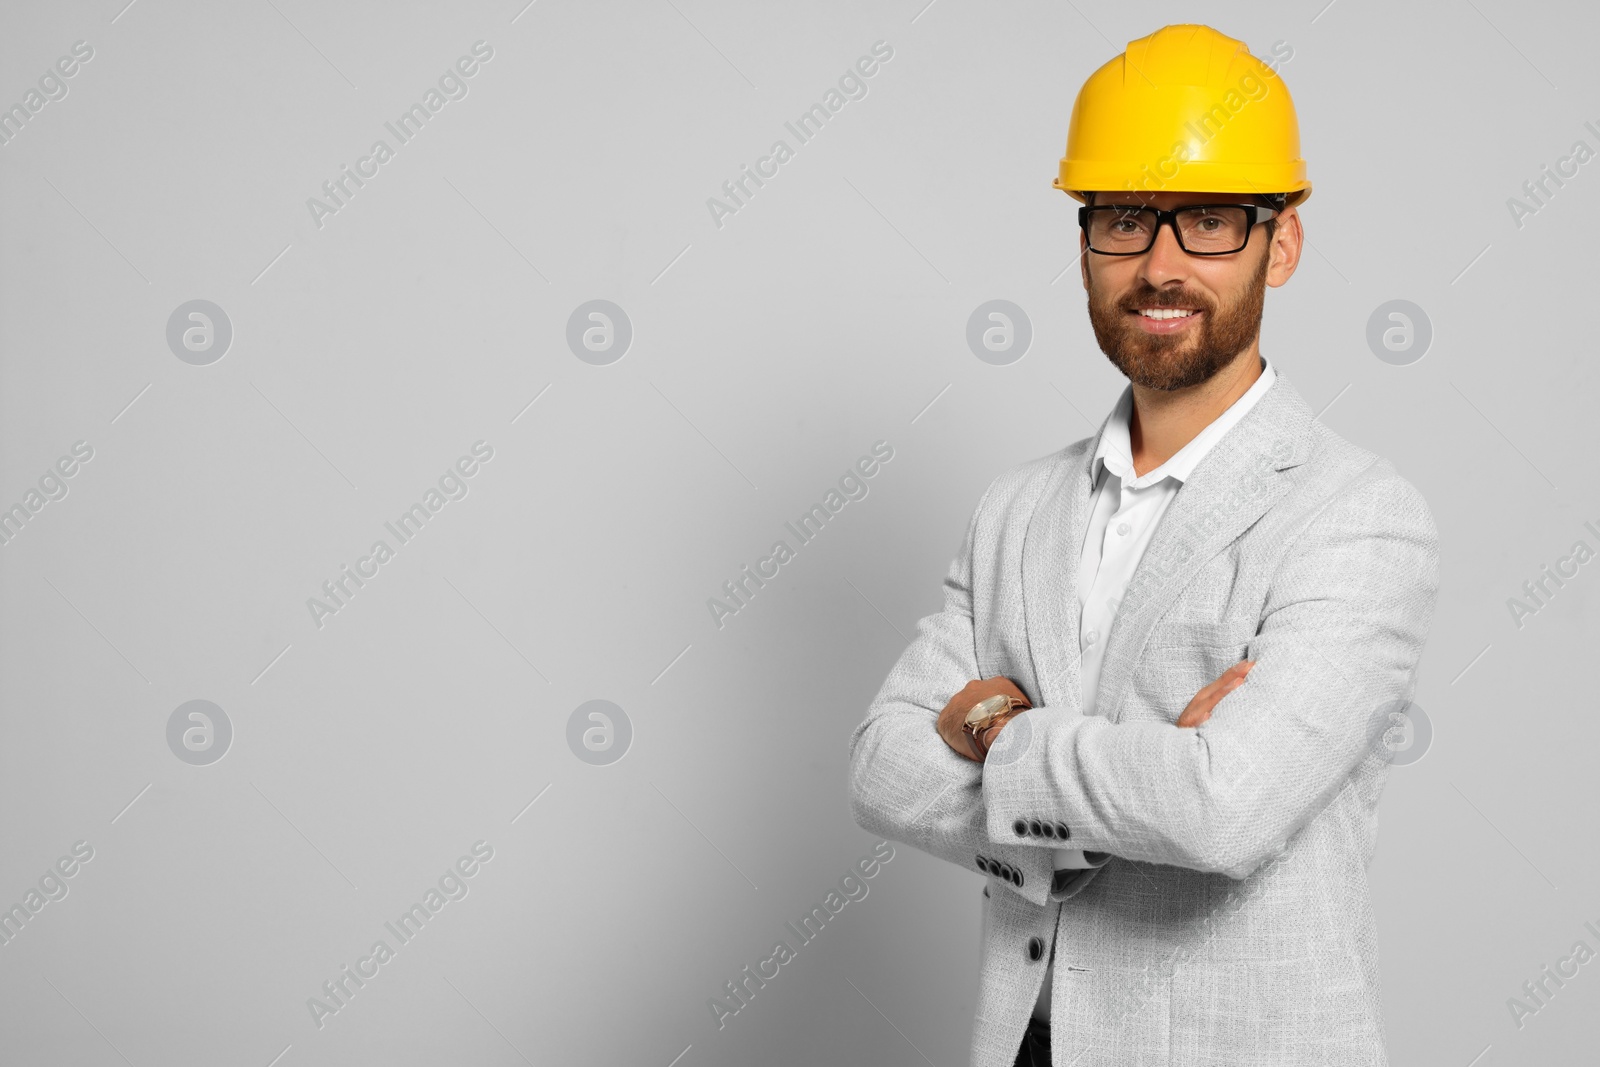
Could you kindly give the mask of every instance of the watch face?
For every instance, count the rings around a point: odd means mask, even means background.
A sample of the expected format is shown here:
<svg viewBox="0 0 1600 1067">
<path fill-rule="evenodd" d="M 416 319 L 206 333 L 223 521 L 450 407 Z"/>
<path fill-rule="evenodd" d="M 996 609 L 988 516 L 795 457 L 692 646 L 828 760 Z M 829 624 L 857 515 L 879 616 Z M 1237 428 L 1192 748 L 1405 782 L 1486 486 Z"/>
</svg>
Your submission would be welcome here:
<svg viewBox="0 0 1600 1067">
<path fill-rule="evenodd" d="M 965 721 L 968 725 L 977 726 L 984 723 L 1009 705 L 1009 699 L 1002 695 L 996 695 L 985 699 L 977 703 L 967 714 Z"/>
</svg>

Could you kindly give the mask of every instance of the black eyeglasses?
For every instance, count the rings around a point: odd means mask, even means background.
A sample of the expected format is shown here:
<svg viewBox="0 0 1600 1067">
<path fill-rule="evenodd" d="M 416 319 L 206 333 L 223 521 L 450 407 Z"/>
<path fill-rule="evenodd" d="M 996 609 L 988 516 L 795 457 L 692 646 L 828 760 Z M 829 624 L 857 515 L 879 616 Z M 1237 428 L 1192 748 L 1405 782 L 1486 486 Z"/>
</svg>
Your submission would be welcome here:
<svg viewBox="0 0 1600 1067">
<path fill-rule="evenodd" d="M 1237 204 L 1199 204 L 1168 210 L 1131 205 L 1096 205 L 1079 207 L 1079 221 L 1092 253 L 1121 256 L 1144 254 L 1152 247 L 1162 224 L 1171 225 L 1180 247 L 1189 255 L 1210 256 L 1233 254 L 1245 248 L 1254 225 L 1277 216 L 1277 209 Z"/>
</svg>

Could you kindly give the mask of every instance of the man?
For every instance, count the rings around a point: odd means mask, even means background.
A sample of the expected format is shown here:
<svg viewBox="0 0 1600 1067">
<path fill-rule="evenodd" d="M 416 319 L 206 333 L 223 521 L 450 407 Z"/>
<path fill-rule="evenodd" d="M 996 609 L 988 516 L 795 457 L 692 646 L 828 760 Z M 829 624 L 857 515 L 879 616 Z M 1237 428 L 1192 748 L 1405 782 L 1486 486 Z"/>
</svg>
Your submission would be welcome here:
<svg viewBox="0 0 1600 1067">
<path fill-rule="evenodd" d="M 984 493 L 946 578 L 944 610 L 924 618 L 851 739 L 851 806 L 859 825 L 984 875 L 984 936 L 971 1063 L 1005 1065 L 1386 1065 L 1374 923 L 1367 878 L 1390 755 L 1381 738 L 1393 708 L 1405 708 L 1434 607 L 1439 573 L 1436 528 L 1423 498 L 1388 462 L 1330 432 L 1258 349 L 1264 293 L 1293 276 L 1304 244 L 1298 206 L 1309 194 L 1293 105 L 1279 77 L 1238 42 L 1203 26 L 1169 26 L 1129 45 L 1079 91 L 1057 184 L 1080 201 L 1081 270 L 1097 342 L 1131 384 L 1095 436 L 1005 472 Z"/>
</svg>

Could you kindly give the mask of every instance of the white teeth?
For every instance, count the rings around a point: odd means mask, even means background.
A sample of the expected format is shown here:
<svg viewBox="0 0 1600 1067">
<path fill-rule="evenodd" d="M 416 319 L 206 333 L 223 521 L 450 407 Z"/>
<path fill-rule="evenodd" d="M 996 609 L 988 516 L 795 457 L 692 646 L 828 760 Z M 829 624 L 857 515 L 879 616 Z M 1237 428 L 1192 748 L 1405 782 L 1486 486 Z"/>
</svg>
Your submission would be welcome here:
<svg viewBox="0 0 1600 1067">
<path fill-rule="evenodd" d="M 1145 317 L 1155 319 L 1168 319 L 1186 317 L 1194 313 L 1191 309 L 1168 309 L 1153 308 L 1149 309 L 1140 309 L 1140 314 Z"/>
</svg>

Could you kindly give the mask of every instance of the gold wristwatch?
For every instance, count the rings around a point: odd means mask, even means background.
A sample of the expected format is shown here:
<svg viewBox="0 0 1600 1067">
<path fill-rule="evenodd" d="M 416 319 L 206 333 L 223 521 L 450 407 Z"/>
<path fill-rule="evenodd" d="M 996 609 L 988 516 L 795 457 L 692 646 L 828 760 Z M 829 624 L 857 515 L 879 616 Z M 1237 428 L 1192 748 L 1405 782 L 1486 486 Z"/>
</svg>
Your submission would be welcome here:
<svg viewBox="0 0 1600 1067">
<path fill-rule="evenodd" d="M 1003 694 L 998 694 L 979 701 L 969 710 L 961 728 L 976 761 L 983 762 L 986 758 L 988 748 L 983 739 L 985 732 L 997 725 L 1002 725 L 1019 713 L 1031 707 L 1025 700 Z"/>
</svg>

